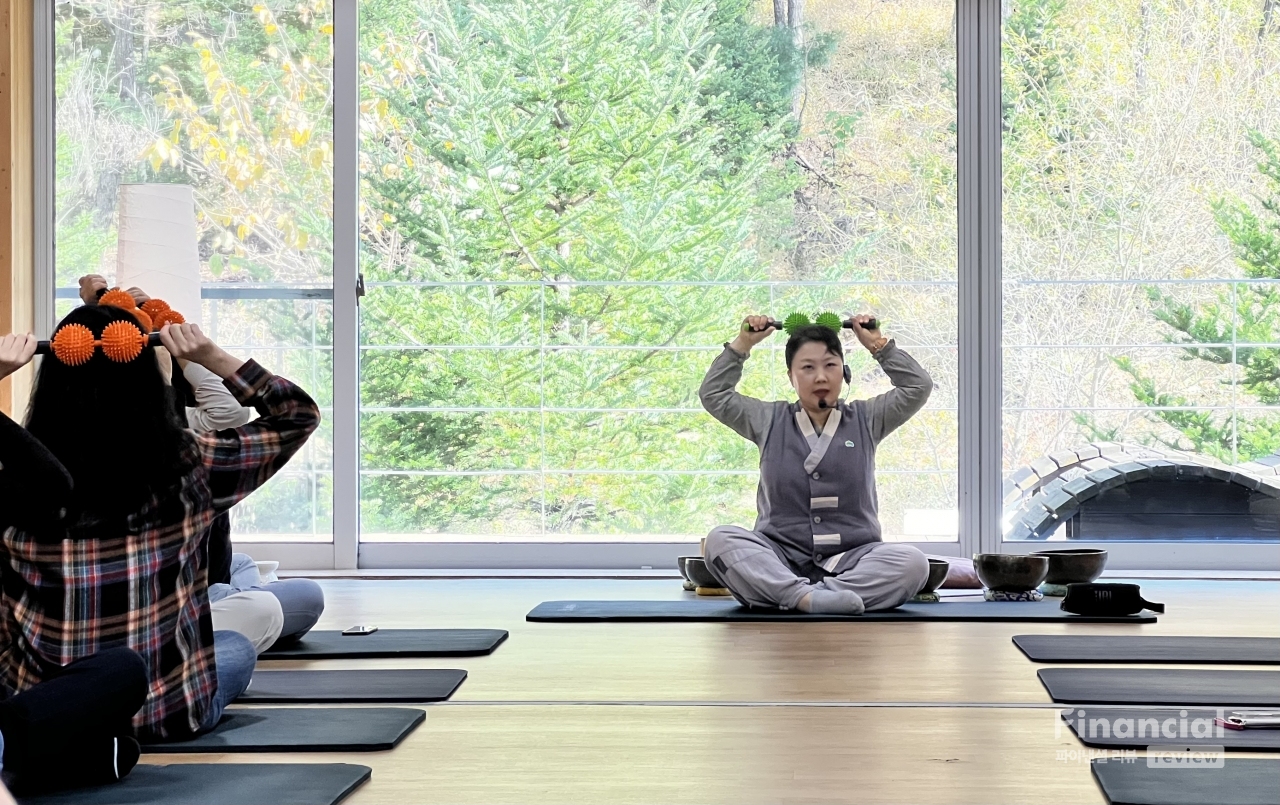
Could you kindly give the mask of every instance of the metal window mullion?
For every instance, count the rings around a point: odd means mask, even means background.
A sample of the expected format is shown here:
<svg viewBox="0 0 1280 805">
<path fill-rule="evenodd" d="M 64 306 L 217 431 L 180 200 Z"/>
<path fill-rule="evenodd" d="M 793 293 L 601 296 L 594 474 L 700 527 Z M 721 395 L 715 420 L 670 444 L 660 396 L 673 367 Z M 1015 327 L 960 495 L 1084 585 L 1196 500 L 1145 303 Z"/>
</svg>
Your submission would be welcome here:
<svg viewBox="0 0 1280 805">
<path fill-rule="evenodd" d="M 998 551 L 1002 542 L 1002 466 L 1003 444 L 1002 421 L 1002 161 L 1001 42 L 1002 0 L 977 0 L 976 53 L 977 169 L 979 246 L 978 275 L 975 279 L 980 307 L 980 316 L 974 336 L 979 388 L 979 408 L 976 415 L 979 425 L 977 466 L 969 465 L 978 478 L 978 547 L 985 552 Z"/>
<path fill-rule="evenodd" d="M 33 325 L 39 337 L 47 337 L 52 331 L 55 321 L 56 268 L 54 219 L 56 142 L 55 137 L 54 99 L 55 81 L 53 59 L 53 0 L 34 0 L 32 33 L 33 75 L 32 113 L 33 117 L 33 240 L 34 299 Z"/>
<path fill-rule="evenodd" d="M 333 526 L 334 568 L 351 569 L 358 567 L 360 484 L 359 461 L 359 312 L 356 291 L 359 268 L 358 210 L 359 198 L 358 153 L 358 51 L 359 45 L 357 0 L 334 0 L 333 121 L 334 164 L 333 173 L 333 390 Z"/>
<path fill-rule="evenodd" d="M 996 551 L 1000 544 L 1001 424 L 1001 299 L 1000 32 L 1000 0 L 957 0 L 957 151 L 958 185 L 958 384 L 959 466 L 965 469 L 958 479 L 961 554 Z"/>
<path fill-rule="evenodd" d="M 979 165 L 978 146 L 978 86 L 977 55 L 978 0 L 956 0 L 957 150 L 957 341 L 958 465 L 966 468 L 977 464 L 980 444 L 980 402 L 978 376 L 979 354 L 977 348 L 981 308 L 976 280 L 979 275 L 979 234 L 977 169 Z M 971 472 L 960 475 L 957 487 L 959 515 L 959 538 L 962 554 L 977 552 L 981 525 L 979 502 L 982 490 L 979 474 Z"/>
</svg>

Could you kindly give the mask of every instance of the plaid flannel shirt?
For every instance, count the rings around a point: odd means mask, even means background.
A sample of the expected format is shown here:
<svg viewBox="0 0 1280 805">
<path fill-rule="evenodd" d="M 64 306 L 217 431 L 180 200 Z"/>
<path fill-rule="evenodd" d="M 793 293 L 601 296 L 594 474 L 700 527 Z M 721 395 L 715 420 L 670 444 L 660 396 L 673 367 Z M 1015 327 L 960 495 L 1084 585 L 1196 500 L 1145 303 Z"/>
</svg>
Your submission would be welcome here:
<svg viewBox="0 0 1280 805">
<path fill-rule="evenodd" d="M 249 360 L 224 383 L 242 404 L 257 408 L 261 417 L 239 428 L 194 435 L 191 449 L 200 455 L 177 487 L 152 499 L 141 511 L 126 518 L 123 528 L 82 517 L 74 524 L 56 522 L 66 511 L 54 511 L 40 528 L 40 511 L 54 509 L 56 502 L 33 502 L 27 517 L 1 513 L 5 527 L 0 552 L 0 683 L 10 696 L 40 682 L 49 666 L 61 666 L 106 648 L 125 645 L 141 654 L 149 669 L 152 690 L 133 722 L 138 738 L 153 740 L 180 738 L 195 733 L 206 716 L 216 687 L 212 625 L 207 592 L 206 533 L 213 518 L 267 482 L 299 449 L 319 423 L 319 411 L 313 400 L 298 387 Z M 21 493 L 7 477 L 5 498 Z M 23 471 L 17 467 L 6 467 L 1 476 Z"/>
</svg>

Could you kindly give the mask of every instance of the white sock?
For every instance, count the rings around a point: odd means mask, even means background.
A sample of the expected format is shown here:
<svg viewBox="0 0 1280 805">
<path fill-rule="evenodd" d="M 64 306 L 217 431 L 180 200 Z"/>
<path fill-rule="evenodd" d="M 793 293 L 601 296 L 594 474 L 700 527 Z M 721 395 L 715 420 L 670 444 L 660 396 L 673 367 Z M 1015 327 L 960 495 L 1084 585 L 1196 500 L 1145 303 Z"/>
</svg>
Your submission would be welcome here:
<svg viewBox="0 0 1280 805">
<path fill-rule="evenodd" d="M 800 608 L 807 613 L 815 614 L 862 615 L 865 609 L 864 603 L 858 595 L 851 591 L 833 591 L 817 587 L 808 597 L 808 603 L 807 607 L 802 604 Z"/>
</svg>

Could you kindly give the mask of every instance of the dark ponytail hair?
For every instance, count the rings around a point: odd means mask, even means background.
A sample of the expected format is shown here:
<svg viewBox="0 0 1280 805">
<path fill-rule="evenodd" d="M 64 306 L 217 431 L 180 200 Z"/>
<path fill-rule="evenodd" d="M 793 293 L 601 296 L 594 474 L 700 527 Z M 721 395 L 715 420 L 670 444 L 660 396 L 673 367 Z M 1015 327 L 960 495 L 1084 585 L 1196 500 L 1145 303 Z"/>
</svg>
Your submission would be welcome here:
<svg viewBox="0 0 1280 805">
<path fill-rule="evenodd" d="M 163 379 L 154 350 L 147 347 L 139 357 L 127 363 L 112 362 L 98 349 L 87 365 L 67 366 L 51 355 L 42 358 L 28 412 L 26 429 L 49 449 L 70 474 L 74 483 L 72 502 L 77 512 L 99 517 L 120 517 L 138 512 L 150 498 L 176 486 L 195 462 L 194 442 L 177 413 L 173 390 Z M 98 338 L 107 325 L 116 321 L 136 322 L 132 315 L 121 309 L 107 306 L 82 306 L 71 311 L 57 327 L 77 322 L 88 327 Z"/>
</svg>

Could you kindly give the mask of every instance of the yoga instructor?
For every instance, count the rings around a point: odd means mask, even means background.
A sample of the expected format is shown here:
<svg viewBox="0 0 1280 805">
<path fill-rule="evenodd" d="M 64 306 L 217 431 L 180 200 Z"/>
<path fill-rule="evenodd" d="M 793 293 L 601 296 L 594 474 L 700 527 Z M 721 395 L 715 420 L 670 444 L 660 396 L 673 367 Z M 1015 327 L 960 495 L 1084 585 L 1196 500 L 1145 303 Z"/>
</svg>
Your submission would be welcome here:
<svg viewBox="0 0 1280 805">
<path fill-rule="evenodd" d="M 798 396 L 798 402 L 764 402 L 735 391 L 752 348 L 775 331 L 768 316 L 748 316 L 736 337 L 713 362 L 698 392 L 703 406 L 714 417 L 760 447 L 760 469 L 756 522 L 752 530 L 727 524 L 713 528 L 706 541 L 705 558 L 712 573 L 745 605 L 815 613 L 852 615 L 899 606 L 924 588 L 928 575 L 928 559 L 913 546 L 882 542 L 874 474 L 876 446 L 923 407 L 932 389 L 931 377 L 913 358 L 877 330 L 861 326 L 875 321 L 871 315 L 858 315 L 849 320 L 858 339 L 888 375 L 894 389 L 873 398 L 846 403 L 840 400 L 842 386 L 849 381 L 838 328 L 824 324 L 792 324 L 784 353 L 789 379 Z M 819 320 L 829 322 L 836 318 L 826 313 Z"/>
</svg>

